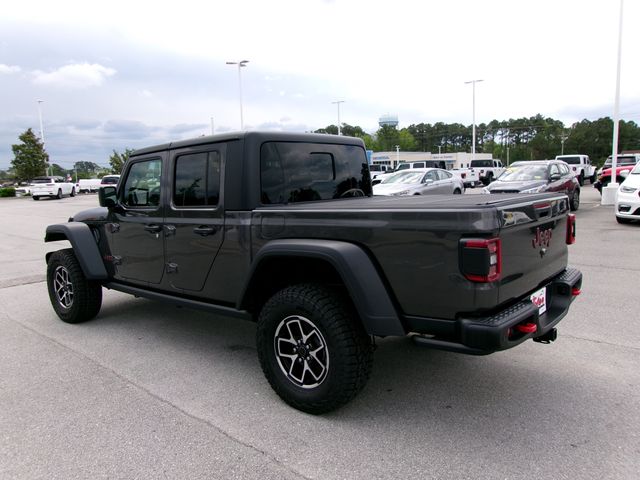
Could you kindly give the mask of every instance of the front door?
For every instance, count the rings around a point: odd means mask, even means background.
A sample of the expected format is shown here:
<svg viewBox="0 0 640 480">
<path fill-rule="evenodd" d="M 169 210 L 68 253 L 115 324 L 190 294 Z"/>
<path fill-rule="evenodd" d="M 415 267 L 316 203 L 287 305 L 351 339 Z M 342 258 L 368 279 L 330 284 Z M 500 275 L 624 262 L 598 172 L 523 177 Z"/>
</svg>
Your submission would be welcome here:
<svg viewBox="0 0 640 480">
<path fill-rule="evenodd" d="M 225 151 L 224 144 L 196 148 L 190 148 L 171 152 L 171 200 L 167 209 L 164 230 L 166 246 L 166 267 L 165 288 L 184 291 L 197 292 L 202 290 L 224 237 L 224 218 L 220 195 L 222 161 Z"/>
<path fill-rule="evenodd" d="M 132 161 L 127 171 L 118 194 L 118 207 L 112 210 L 111 222 L 107 225 L 116 278 L 136 283 L 151 284 L 159 284 L 162 279 L 164 267 L 163 210 L 161 200 L 161 183 L 162 159 L 155 156 Z"/>
</svg>

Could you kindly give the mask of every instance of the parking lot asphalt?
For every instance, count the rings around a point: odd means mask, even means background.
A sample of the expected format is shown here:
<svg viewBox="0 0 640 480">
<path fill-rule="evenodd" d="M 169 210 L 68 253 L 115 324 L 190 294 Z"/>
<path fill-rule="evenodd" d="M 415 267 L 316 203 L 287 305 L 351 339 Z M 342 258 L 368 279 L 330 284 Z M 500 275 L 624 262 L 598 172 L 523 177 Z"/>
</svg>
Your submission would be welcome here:
<svg viewBox="0 0 640 480">
<path fill-rule="evenodd" d="M 379 339 L 372 377 L 362 393 L 347 406 L 329 415 L 309 416 L 283 404 L 265 381 L 256 356 L 254 324 L 186 309 L 180 309 L 106 290 L 99 318 L 85 324 L 69 325 L 58 320 L 49 303 L 44 275 L 46 251 L 66 247 L 65 243 L 44 244 L 45 225 L 66 221 L 74 212 L 97 205 L 96 195 L 35 202 L 28 198 L 0 199 L 0 330 L 0 479 L 140 478 L 381 479 L 637 479 L 640 468 L 640 347 L 637 288 L 640 271 L 640 225 L 617 225 L 611 206 L 601 206 L 598 192 L 585 184 L 577 217 L 578 240 L 570 249 L 570 263 L 584 272 L 583 292 L 559 327 L 559 339 L 551 345 L 527 344 L 482 358 L 418 348 L 407 338 Z"/>
</svg>

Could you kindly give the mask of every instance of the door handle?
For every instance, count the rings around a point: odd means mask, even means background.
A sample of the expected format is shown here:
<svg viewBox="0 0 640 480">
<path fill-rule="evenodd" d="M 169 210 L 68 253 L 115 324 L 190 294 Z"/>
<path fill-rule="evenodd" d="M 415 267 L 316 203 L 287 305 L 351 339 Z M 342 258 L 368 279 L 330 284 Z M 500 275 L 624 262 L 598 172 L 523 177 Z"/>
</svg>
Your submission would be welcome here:
<svg viewBox="0 0 640 480">
<path fill-rule="evenodd" d="M 193 232 L 199 235 L 203 236 L 207 236 L 213 234 L 217 232 L 217 228 L 216 228 L 209 226 L 200 226 L 193 229 Z"/>
<path fill-rule="evenodd" d="M 160 225 L 154 224 L 149 224 L 144 227 L 144 230 L 152 233 L 156 233 L 160 232 L 162 228 Z"/>
</svg>

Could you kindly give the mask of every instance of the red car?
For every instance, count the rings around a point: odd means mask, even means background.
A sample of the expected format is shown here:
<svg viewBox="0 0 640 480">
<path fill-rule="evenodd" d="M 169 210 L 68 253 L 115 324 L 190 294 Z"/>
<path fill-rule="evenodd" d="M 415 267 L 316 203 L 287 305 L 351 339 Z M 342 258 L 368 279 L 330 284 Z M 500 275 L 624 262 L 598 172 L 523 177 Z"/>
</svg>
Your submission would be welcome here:
<svg viewBox="0 0 640 480">
<path fill-rule="evenodd" d="M 622 171 L 630 172 L 637 163 L 640 162 L 640 155 L 636 154 L 631 154 L 629 155 L 618 155 L 616 163 L 616 183 L 621 184 L 626 177 L 621 175 Z M 603 169 L 599 172 L 597 181 L 594 183 L 594 187 L 601 193 L 604 186 L 608 185 L 611 181 L 612 160 L 610 156 L 605 163 Z"/>
</svg>

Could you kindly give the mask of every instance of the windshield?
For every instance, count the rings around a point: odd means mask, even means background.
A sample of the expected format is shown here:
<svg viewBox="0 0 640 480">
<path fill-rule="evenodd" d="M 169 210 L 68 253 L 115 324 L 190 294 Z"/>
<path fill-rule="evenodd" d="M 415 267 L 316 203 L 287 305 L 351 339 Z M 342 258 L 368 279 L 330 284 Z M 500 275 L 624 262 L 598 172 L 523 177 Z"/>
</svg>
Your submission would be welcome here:
<svg viewBox="0 0 640 480">
<path fill-rule="evenodd" d="M 408 169 L 410 168 L 410 164 L 406 163 L 399 163 L 395 169 L 395 171 L 399 171 L 403 170 Z"/>
<path fill-rule="evenodd" d="M 49 183 L 54 183 L 54 179 L 49 177 L 35 177 L 32 181 L 32 183 L 36 184 Z"/>
<path fill-rule="evenodd" d="M 383 184 L 399 183 L 408 184 L 416 183 L 420 183 L 425 172 L 423 171 L 407 171 L 405 172 L 401 172 L 394 174 L 382 181 Z"/>
<path fill-rule="evenodd" d="M 630 165 L 634 165 L 637 163 L 636 160 L 636 156 L 627 155 L 627 156 L 622 155 L 618 155 L 617 158 L 617 163 L 616 161 L 617 166 Z M 606 161 L 604 165 L 605 167 L 609 166 L 609 168 L 612 164 L 612 160 L 611 155 Z"/>
<path fill-rule="evenodd" d="M 580 157 L 576 156 L 560 156 L 556 158 L 569 164 L 580 164 Z"/>
<path fill-rule="evenodd" d="M 513 166 L 504 172 L 499 178 L 500 181 L 514 182 L 538 180 L 547 180 L 547 165 L 522 165 L 520 166 Z"/>
</svg>

